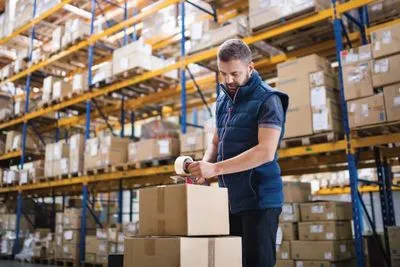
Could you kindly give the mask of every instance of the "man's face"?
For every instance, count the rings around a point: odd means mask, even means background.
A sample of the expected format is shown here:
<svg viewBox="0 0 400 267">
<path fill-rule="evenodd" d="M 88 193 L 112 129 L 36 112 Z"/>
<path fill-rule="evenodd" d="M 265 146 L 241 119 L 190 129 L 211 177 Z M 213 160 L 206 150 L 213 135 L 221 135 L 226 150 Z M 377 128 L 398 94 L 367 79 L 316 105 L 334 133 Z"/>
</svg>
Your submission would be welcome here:
<svg viewBox="0 0 400 267">
<path fill-rule="evenodd" d="M 218 63 L 219 71 L 225 85 L 229 92 L 229 93 L 233 94 L 237 91 L 238 87 L 244 85 L 248 80 L 254 67 L 252 62 L 250 63 L 243 62 L 242 60 L 233 60 L 225 62 L 219 60 Z"/>
</svg>

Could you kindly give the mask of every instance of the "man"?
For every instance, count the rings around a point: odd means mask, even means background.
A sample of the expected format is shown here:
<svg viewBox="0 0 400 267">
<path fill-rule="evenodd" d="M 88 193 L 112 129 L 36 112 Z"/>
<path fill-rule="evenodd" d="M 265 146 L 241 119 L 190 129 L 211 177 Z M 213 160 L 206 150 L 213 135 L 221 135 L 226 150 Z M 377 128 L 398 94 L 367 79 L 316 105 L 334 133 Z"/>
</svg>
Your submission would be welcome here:
<svg viewBox="0 0 400 267">
<path fill-rule="evenodd" d="M 216 127 L 212 143 L 206 151 L 202 161 L 192 163 L 187 169 L 197 178 L 198 183 L 204 183 L 205 180 L 219 175 L 219 185 L 228 189 L 230 214 L 230 229 L 231 235 L 242 236 L 243 258 L 243 267 L 273 267 L 276 261 L 275 252 L 275 242 L 281 208 L 283 203 L 283 187 L 280 168 L 277 162 L 277 147 L 284 134 L 284 127 L 286 111 L 288 106 L 288 96 L 271 88 L 262 81 L 260 76 L 254 68 L 249 47 L 240 40 L 234 39 L 227 41 L 220 46 L 218 53 L 218 68 L 224 83 L 220 85 L 221 92 L 218 97 L 216 111 Z"/>
</svg>

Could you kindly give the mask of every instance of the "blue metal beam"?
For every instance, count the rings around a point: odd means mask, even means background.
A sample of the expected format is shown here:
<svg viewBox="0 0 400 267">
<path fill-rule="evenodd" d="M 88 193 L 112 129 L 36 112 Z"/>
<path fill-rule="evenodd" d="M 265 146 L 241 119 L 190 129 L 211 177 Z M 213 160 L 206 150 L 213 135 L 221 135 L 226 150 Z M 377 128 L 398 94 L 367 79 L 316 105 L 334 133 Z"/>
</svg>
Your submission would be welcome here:
<svg viewBox="0 0 400 267">
<path fill-rule="evenodd" d="M 128 11 L 127 0 L 125 0 L 124 3 L 124 20 L 127 20 L 128 16 Z M 124 43 L 123 41 L 124 46 L 128 44 L 128 39 L 127 30 L 125 26 L 124 31 Z"/>
<path fill-rule="evenodd" d="M 119 182 L 118 199 L 118 223 L 121 224 L 122 224 L 123 216 L 123 192 L 122 179 L 120 179 Z"/>
<path fill-rule="evenodd" d="M 83 206 L 82 204 L 81 224 L 80 235 L 80 261 L 82 264 L 85 260 L 85 248 L 86 228 L 86 213 L 87 205 L 86 205 L 88 198 L 88 193 L 87 184 L 84 184 L 82 188 L 82 194 L 83 198 L 82 200 L 84 204 Z"/>
<path fill-rule="evenodd" d="M 101 227 L 99 228 L 104 228 L 102 224 L 97 216 L 90 206 L 86 203 L 86 207 L 91 215 L 94 219 L 97 225 Z"/>
<path fill-rule="evenodd" d="M 131 139 L 134 140 L 135 138 L 135 124 L 134 126 L 135 120 L 135 114 L 133 110 L 130 115 L 131 131 Z"/>
<path fill-rule="evenodd" d="M 345 101 L 343 82 L 342 69 L 342 65 L 340 57 L 340 54 L 343 49 L 343 45 L 342 40 L 343 36 L 342 29 L 341 20 L 338 15 L 336 8 L 337 0 L 332 0 L 334 15 L 334 31 L 336 47 L 336 56 L 338 63 L 338 73 L 341 105 L 342 109 L 342 114 L 345 133 L 347 144 L 347 159 L 350 177 L 350 182 L 351 194 L 353 217 L 355 239 L 357 266 L 360 267 L 364 267 L 364 260 L 363 237 L 363 224 L 360 203 L 360 199 L 358 193 L 358 171 L 357 171 L 355 155 L 350 142 L 350 131 L 346 99 Z"/>
<path fill-rule="evenodd" d="M 187 122 L 186 115 L 187 117 L 186 89 L 186 71 L 184 66 L 180 70 L 181 93 L 181 122 L 180 120 L 181 126 L 181 131 L 183 134 L 186 133 L 187 129 L 186 122 Z M 182 60 L 184 58 L 186 53 L 185 48 L 185 3 L 183 0 L 180 4 L 181 27 L 181 42 L 180 47 L 181 56 Z"/>
<path fill-rule="evenodd" d="M 129 221 L 132 222 L 133 218 L 133 191 L 131 188 L 130 192 L 130 196 L 129 201 L 130 199 L 129 214 Z"/>
<path fill-rule="evenodd" d="M 120 133 L 120 137 L 124 137 L 125 135 L 125 126 L 124 128 L 125 124 L 125 97 L 123 94 L 121 98 L 121 102 L 120 119 L 121 130 Z"/>
</svg>

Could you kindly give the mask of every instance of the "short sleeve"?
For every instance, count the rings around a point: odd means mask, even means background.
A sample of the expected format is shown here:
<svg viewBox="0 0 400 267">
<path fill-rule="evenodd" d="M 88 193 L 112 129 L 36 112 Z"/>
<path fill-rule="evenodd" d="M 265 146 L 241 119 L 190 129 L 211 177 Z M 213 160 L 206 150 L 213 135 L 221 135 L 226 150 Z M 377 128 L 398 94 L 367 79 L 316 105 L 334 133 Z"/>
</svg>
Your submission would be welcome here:
<svg viewBox="0 0 400 267">
<path fill-rule="evenodd" d="M 259 112 L 258 119 L 259 128 L 275 128 L 281 130 L 284 122 L 284 115 L 282 103 L 280 97 L 277 95 L 271 95 L 273 96 L 268 97 L 264 103 L 262 105 Z"/>
</svg>

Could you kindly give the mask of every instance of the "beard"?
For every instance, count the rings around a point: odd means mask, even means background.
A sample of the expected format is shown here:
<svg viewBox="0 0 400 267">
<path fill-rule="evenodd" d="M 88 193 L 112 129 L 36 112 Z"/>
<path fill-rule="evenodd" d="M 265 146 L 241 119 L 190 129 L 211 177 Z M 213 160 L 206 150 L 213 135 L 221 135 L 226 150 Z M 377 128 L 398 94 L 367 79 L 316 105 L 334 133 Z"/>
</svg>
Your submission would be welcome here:
<svg viewBox="0 0 400 267">
<path fill-rule="evenodd" d="M 243 82 L 242 83 L 234 82 L 230 83 L 226 83 L 225 85 L 229 93 L 229 94 L 233 96 L 239 88 L 241 86 L 245 85 L 248 81 L 251 75 L 251 71 L 250 73 L 247 73 L 245 78 Z"/>
</svg>

